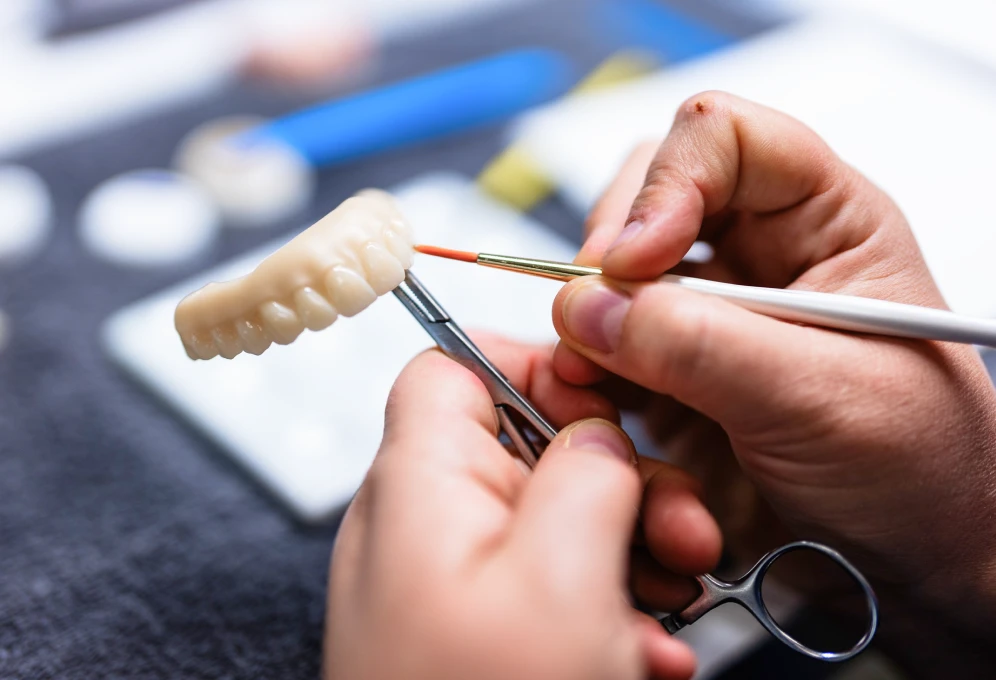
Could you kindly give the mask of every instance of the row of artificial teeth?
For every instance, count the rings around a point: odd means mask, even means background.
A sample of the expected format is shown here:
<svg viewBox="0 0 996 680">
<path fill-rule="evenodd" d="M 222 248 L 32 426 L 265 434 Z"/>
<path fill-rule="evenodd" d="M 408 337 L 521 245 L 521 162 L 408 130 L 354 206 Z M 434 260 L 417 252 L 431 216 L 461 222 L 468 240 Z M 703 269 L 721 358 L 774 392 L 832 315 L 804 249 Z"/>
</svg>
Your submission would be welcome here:
<svg viewBox="0 0 996 680">
<path fill-rule="evenodd" d="M 339 316 L 351 317 L 367 307 L 380 295 L 389 292 L 404 280 L 404 272 L 412 263 L 411 245 L 391 229 L 384 232 L 385 245 L 371 241 L 365 244 L 359 255 L 365 276 L 342 264 L 327 269 L 321 284 L 299 288 L 287 300 L 262 302 L 250 314 L 218 326 L 206 332 L 195 332 L 183 339 L 189 358 L 207 360 L 219 355 L 227 359 L 233 358 L 243 351 L 257 355 L 262 354 L 273 342 L 284 345 L 292 343 L 305 329 L 316 331 L 329 327 Z"/>
</svg>

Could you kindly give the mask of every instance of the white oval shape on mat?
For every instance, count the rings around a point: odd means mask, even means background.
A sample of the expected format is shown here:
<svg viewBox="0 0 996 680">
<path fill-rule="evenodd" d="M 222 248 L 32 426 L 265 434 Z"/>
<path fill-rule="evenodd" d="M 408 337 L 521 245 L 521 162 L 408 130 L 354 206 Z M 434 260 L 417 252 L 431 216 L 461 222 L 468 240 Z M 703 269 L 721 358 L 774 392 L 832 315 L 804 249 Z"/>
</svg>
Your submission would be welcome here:
<svg viewBox="0 0 996 680">
<path fill-rule="evenodd" d="M 48 188 L 40 176 L 28 168 L 17 166 L 0 166 L 0 263 L 17 262 L 36 254 L 46 240 L 51 230 L 52 214 L 52 201 Z"/>
<path fill-rule="evenodd" d="M 85 246 L 98 257 L 120 264 L 142 267 L 176 264 L 192 259 L 206 251 L 216 238 L 220 223 L 218 210 L 206 193 L 193 181 L 181 175 L 164 170 L 139 170 L 115 177 L 99 185 L 86 199 L 80 211 L 79 220 L 80 236 Z"/>
</svg>

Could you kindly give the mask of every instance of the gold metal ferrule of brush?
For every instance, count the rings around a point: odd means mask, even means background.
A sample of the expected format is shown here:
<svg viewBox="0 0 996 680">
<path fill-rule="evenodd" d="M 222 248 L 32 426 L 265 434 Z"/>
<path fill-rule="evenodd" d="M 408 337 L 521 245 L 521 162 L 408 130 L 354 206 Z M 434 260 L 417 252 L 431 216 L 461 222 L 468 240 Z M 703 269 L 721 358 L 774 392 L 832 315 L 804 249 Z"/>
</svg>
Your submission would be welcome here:
<svg viewBox="0 0 996 680">
<path fill-rule="evenodd" d="M 541 277 L 565 282 L 581 276 L 596 275 L 601 274 L 601 268 L 545 260 L 481 253 L 477 257 L 477 264 L 490 267 L 529 274 Z"/>
</svg>

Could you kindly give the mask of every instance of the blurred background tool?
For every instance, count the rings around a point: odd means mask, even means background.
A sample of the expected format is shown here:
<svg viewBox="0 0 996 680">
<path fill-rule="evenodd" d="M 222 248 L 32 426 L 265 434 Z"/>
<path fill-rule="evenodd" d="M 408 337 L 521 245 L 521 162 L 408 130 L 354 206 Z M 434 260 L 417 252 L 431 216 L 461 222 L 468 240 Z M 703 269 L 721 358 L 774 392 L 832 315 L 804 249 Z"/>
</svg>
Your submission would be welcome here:
<svg viewBox="0 0 996 680">
<path fill-rule="evenodd" d="M 632 49 L 636 48 L 654 52 L 665 64 L 673 65 L 718 51 L 737 42 L 734 36 L 714 25 L 696 18 L 688 10 L 652 0 L 613 0 L 595 5 L 588 14 L 594 31 Z"/>
<path fill-rule="evenodd" d="M 528 212 L 555 191 L 555 185 L 530 158 L 526 150 L 514 142 L 494 159 L 479 174 L 477 180 L 480 187 L 493 197 L 523 212 Z M 571 94 L 582 94 L 614 86 L 647 74 L 658 64 L 650 52 L 626 51 L 614 55 L 601 64 L 572 90 Z"/>
<path fill-rule="evenodd" d="M 198 182 L 216 203 L 229 225 L 247 227 L 269 226 L 303 211 L 311 202 L 315 188 L 315 173 L 313 168 L 296 149 L 276 138 L 265 136 L 246 138 L 243 133 L 264 124 L 263 120 L 250 116 L 230 116 L 205 123 L 192 131 L 180 142 L 173 164 L 177 170 Z"/>
<path fill-rule="evenodd" d="M 278 139 L 299 152 L 315 166 L 327 166 L 361 158 L 367 155 L 499 122 L 562 95 L 573 82 L 573 68 L 567 58 L 553 50 L 536 48 L 511 51 L 425 75 L 342 99 L 337 99 L 268 123 L 246 135 L 247 141 L 263 138 Z"/>
<path fill-rule="evenodd" d="M 314 174 L 317 169 L 338 164 L 498 123 L 558 96 L 574 81 L 573 68 L 566 57 L 550 49 L 524 49 L 507 52 L 325 102 L 271 121 L 258 121 L 248 117 L 223 118 L 203 125 L 186 135 L 176 154 L 174 166 L 197 181 L 216 202 L 229 224 L 239 226 L 268 226 L 300 212 L 309 204 L 314 188 Z M 606 64 L 597 74 L 597 82 L 618 81 L 643 67 L 636 57 L 621 57 Z"/>
</svg>

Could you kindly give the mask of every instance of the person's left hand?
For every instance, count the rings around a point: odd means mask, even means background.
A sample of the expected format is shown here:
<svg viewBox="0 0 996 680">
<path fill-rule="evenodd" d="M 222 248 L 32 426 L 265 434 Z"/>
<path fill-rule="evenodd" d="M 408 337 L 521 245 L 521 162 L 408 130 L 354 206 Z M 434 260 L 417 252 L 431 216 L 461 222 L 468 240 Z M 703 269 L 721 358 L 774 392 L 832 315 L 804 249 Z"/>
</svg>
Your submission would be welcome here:
<svg viewBox="0 0 996 680">
<path fill-rule="evenodd" d="M 400 376 L 389 399 L 384 440 L 372 468 L 344 518 L 333 555 L 325 641 L 325 679 L 536 678 L 548 680 L 598 678 L 688 678 L 694 670 L 694 656 L 684 644 L 668 636 L 656 622 L 632 609 L 627 596 L 628 557 L 642 491 L 631 441 L 605 419 L 591 418 L 566 427 L 547 449 L 534 472 L 527 474 L 498 441 L 495 407 L 483 385 L 469 371 L 432 350 L 415 359 Z M 673 488 L 673 494 L 656 494 L 653 512 L 664 518 L 651 549 L 665 558 L 655 590 L 662 600 L 687 599 L 689 591 L 666 567 L 693 574 L 711 567 L 719 552 L 718 530 L 680 473 L 657 466 L 654 477 Z M 547 351 L 488 341 L 482 348 L 558 427 L 592 414 L 614 419 L 615 410 L 603 397 L 556 380 Z"/>
</svg>

